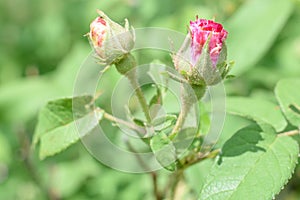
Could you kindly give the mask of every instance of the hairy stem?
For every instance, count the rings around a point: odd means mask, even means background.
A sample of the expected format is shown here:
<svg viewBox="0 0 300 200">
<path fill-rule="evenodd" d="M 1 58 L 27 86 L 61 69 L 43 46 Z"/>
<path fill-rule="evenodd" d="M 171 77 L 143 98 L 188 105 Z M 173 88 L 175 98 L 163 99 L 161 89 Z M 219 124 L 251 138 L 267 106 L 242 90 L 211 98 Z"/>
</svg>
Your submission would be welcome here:
<svg viewBox="0 0 300 200">
<path fill-rule="evenodd" d="M 182 128 L 183 125 L 190 109 L 191 109 L 192 105 L 198 102 L 204 95 L 206 90 L 206 86 L 200 85 L 192 85 L 184 83 L 182 83 L 181 86 L 181 99 L 182 105 L 181 110 L 178 117 L 175 125 L 170 135 L 170 139 L 172 139 L 176 137 L 176 136 Z"/>
<path fill-rule="evenodd" d="M 145 129 L 134 124 L 118 118 L 110 114 L 105 112 L 105 111 L 99 108 L 97 109 L 98 111 L 103 113 L 103 117 L 106 119 L 111 121 L 114 122 L 124 125 L 131 129 L 136 131 L 142 134 L 145 134 L 146 132 L 146 130 Z"/>
<path fill-rule="evenodd" d="M 153 185 L 153 192 L 156 200 L 163 200 L 162 195 L 159 190 L 158 188 L 157 173 L 153 171 L 149 172 L 149 173 L 151 176 L 152 181 Z M 150 170 L 147 165 L 140 156 L 134 148 L 130 143 L 129 141 L 126 141 L 126 144 L 129 150 L 135 153 L 135 155 L 138 161 L 143 168 L 144 170 L 149 171 L 151 171 Z"/>
<path fill-rule="evenodd" d="M 296 129 L 297 130 L 293 130 L 285 132 L 278 134 L 278 136 L 292 136 L 300 134 L 300 130 Z"/>
<path fill-rule="evenodd" d="M 149 112 L 149 108 L 145 97 L 139 85 L 136 74 L 136 61 L 134 56 L 129 53 L 129 54 L 124 55 L 124 57 L 118 62 L 115 63 L 116 68 L 119 73 L 126 76 L 129 80 L 134 90 L 139 102 L 141 106 L 145 116 L 148 124 L 152 123 L 151 122 L 151 118 Z"/>
<path fill-rule="evenodd" d="M 157 174 L 155 172 L 151 172 L 151 176 L 153 184 L 153 190 L 155 197 L 156 200 L 161 200 L 163 199 L 162 196 L 159 191 L 158 187 Z"/>
<path fill-rule="evenodd" d="M 188 161 L 183 161 L 184 163 L 182 170 L 183 170 L 195 164 L 196 164 L 201 161 L 209 158 L 214 158 L 219 154 L 221 150 L 220 149 L 216 149 L 210 152 L 204 153 L 202 153 L 200 152 L 196 154 L 196 156 L 192 159 Z"/>
<path fill-rule="evenodd" d="M 175 125 L 170 136 L 171 139 L 175 138 L 178 133 L 181 129 L 185 121 L 185 119 L 187 115 L 190 108 L 190 105 L 183 105 L 180 112 Z"/>
<path fill-rule="evenodd" d="M 21 158 L 23 161 L 25 167 L 33 181 L 38 185 L 46 199 L 52 200 L 56 200 L 59 199 L 57 195 L 51 189 L 47 187 L 42 178 L 38 172 L 38 167 L 34 161 L 33 159 L 33 155 L 32 150 L 30 147 L 30 140 L 28 134 L 24 131 L 26 130 L 22 129 L 18 131 L 17 136 L 19 141 L 21 153 Z"/>
<path fill-rule="evenodd" d="M 188 113 L 190 109 L 194 102 L 192 100 L 193 98 L 191 94 L 191 91 L 188 91 L 189 88 L 186 88 L 182 83 L 181 85 L 181 100 L 182 104 L 180 113 L 179 114 L 175 125 L 170 136 L 171 139 L 175 138 L 177 134 L 178 134 L 182 127 L 184 123 Z"/>
<path fill-rule="evenodd" d="M 179 170 L 175 172 L 174 173 L 172 177 L 172 179 L 170 191 L 170 200 L 175 200 L 177 188 L 178 188 L 178 184 L 183 177 L 183 170 Z"/>
<path fill-rule="evenodd" d="M 132 71 L 126 74 L 126 75 L 130 82 L 132 86 L 135 91 L 135 93 L 141 106 L 145 116 L 148 124 L 152 123 L 151 122 L 151 119 L 148 105 L 145 97 L 141 89 L 137 80 L 136 73 L 135 71 Z"/>
</svg>

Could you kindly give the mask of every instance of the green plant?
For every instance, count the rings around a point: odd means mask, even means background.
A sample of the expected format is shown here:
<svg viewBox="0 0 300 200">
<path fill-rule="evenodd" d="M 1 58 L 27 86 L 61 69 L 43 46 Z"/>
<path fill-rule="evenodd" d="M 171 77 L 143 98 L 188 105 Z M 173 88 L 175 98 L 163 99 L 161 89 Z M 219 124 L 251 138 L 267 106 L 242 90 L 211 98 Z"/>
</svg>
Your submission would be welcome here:
<svg viewBox="0 0 300 200">
<path fill-rule="evenodd" d="M 173 172 L 167 182 L 164 191 L 157 181 L 159 172 L 150 172 L 153 182 L 153 188 L 156 199 L 167 197 L 171 199 L 179 198 L 193 198 L 197 196 L 201 199 L 242 199 L 246 196 L 250 199 L 272 199 L 290 179 L 297 163 L 299 151 L 298 141 L 300 118 L 300 97 L 296 91 L 300 86 L 299 78 L 281 79 L 275 87 L 275 94 L 276 100 L 271 101 L 254 98 L 232 97 L 227 97 L 227 113 L 249 119 L 246 126 L 236 131 L 231 130 L 225 135 L 221 135 L 219 140 L 212 143 L 203 151 L 202 145 L 209 128 L 215 125 L 210 123 L 207 111 L 210 107 L 203 102 L 198 102 L 203 96 L 208 85 L 215 84 L 225 78 L 229 70 L 228 65 L 222 62 L 217 66 L 220 79 L 216 82 L 207 80 L 207 74 L 214 76 L 215 71 L 208 71 L 198 77 L 179 68 L 183 77 L 167 73 L 171 79 L 181 83 L 183 88 L 187 87 L 186 92 L 182 96 L 182 106 L 180 114 L 167 113 L 163 121 L 155 121 L 151 115 L 149 109 L 152 105 L 157 104 L 161 105 L 171 103 L 162 98 L 166 89 L 158 85 L 152 97 L 147 99 L 138 84 L 135 68 L 136 62 L 127 48 L 125 53 L 109 59 L 109 64 L 114 64 L 119 72 L 127 77 L 135 90 L 139 102 L 145 115 L 145 120 L 133 115 L 130 122 L 118 118 L 110 114 L 96 104 L 98 97 L 90 96 L 79 96 L 51 101 L 40 111 L 39 122 L 36 129 L 34 144 L 40 143 L 40 157 L 44 158 L 60 152 L 81 139 L 97 126 L 99 121 L 108 120 L 125 126 L 141 134 L 147 133 L 147 137 L 141 137 L 147 148 L 153 152 L 158 162 L 166 169 Z M 261 55 L 263 50 L 270 44 L 268 34 L 278 28 L 273 26 L 274 30 L 267 30 L 265 35 L 252 40 L 262 40 L 265 46 L 261 46 L 258 50 L 249 48 L 253 51 L 251 59 L 245 58 L 245 54 L 235 50 L 232 58 L 240 62 L 237 71 L 244 70 Z M 181 129 L 189 109 L 195 102 L 200 108 L 200 124 L 198 129 Z M 206 69 L 212 69 L 210 61 L 209 48 L 210 36 L 205 42 L 199 63 Z M 245 15 L 241 14 L 231 24 L 232 35 L 239 33 L 238 20 L 246 20 Z M 238 45 L 237 40 L 229 39 L 229 48 L 248 48 L 250 40 Z M 185 181 L 192 183 L 193 192 L 181 193 L 182 188 L 185 188 Z M 181 142 L 188 142 L 187 152 L 178 151 Z M 84 134 L 77 134 L 78 127 L 82 121 L 89 122 L 86 126 L 80 127 Z M 132 152 L 136 152 L 136 147 L 127 142 L 127 149 Z M 254 3 L 249 5 L 249 9 L 254 9 L 258 6 Z M 149 128 L 154 128 L 154 132 L 148 133 Z M 194 166 L 198 167 L 203 170 L 199 172 Z M 162 174 L 163 179 L 168 175 Z M 124 67 L 128 67 L 124 72 Z"/>
</svg>

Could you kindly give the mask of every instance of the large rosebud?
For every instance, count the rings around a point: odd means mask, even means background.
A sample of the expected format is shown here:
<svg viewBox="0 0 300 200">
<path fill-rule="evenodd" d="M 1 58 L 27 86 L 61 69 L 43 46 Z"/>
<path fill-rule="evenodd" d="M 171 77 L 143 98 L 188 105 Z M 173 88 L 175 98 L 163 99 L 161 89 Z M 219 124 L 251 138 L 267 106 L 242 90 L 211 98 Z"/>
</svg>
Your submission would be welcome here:
<svg viewBox="0 0 300 200">
<path fill-rule="evenodd" d="M 226 47 L 225 42 L 228 32 L 224 29 L 222 25 L 211 20 L 201 19 L 200 20 L 197 16 L 196 21 L 191 21 L 189 28 L 189 33 L 184 43 L 180 49 L 173 57 L 173 61 L 176 68 L 191 84 L 196 85 L 213 85 L 219 83 L 227 74 L 229 70 L 229 66 L 226 62 L 227 56 L 227 51 Z"/>
<path fill-rule="evenodd" d="M 87 35 L 89 38 L 92 47 L 93 47 L 96 54 L 99 59 L 100 63 L 107 64 L 113 64 L 118 61 L 122 59 L 125 55 L 129 53 L 134 46 L 134 42 L 135 38 L 133 30 L 130 30 L 128 21 L 125 18 L 125 28 L 113 21 L 101 11 L 97 10 L 99 15 L 90 25 L 90 31 Z"/>
</svg>

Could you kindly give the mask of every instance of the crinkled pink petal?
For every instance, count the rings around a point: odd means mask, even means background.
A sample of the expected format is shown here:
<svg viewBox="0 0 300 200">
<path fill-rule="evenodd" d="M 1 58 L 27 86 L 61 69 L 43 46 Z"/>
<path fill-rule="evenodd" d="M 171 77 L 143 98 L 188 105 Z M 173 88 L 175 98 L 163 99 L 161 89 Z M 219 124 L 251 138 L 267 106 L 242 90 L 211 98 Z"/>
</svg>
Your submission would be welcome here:
<svg viewBox="0 0 300 200">
<path fill-rule="evenodd" d="M 90 37 L 94 47 L 97 48 L 97 47 L 101 47 L 106 35 L 107 29 L 106 23 L 104 19 L 100 17 L 97 17 L 90 25 Z"/>
<path fill-rule="evenodd" d="M 203 47 L 207 40 L 210 34 L 211 34 L 209 45 L 210 56 L 213 64 L 215 66 L 218 60 L 222 47 L 223 43 L 225 40 L 227 36 L 228 32 L 224 29 L 222 25 L 211 20 L 201 19 L 196 18 L 196 21 L 191 21 L 190 24 L 190 32 L 192 40 L 191 46 L 192 56 L 192 64 L 196 64 L 196 63 L 200 56 L 202 52 Z"/>
</svg>

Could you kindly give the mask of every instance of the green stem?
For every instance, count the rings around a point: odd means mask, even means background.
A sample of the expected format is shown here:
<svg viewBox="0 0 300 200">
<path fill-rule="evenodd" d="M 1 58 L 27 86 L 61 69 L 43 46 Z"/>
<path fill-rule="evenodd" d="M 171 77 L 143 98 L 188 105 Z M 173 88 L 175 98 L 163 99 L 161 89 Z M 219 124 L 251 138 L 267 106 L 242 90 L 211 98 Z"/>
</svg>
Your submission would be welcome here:
<svg viewBox="0 0 300 200">
<path fill-rule="evenodd" d="M 137 80 L 136 73 L 136 71 L 132 71 L 126 74 L 126 75 L 130 82 L 132 86 L 135 91 L 135 93 L 141 106 L 145 116 L 148 124 L 149 124 L 151 123 L 151 119 L 148 105 L 145 97 Z"/>
<path fill-rule="evenodd" d="M 188 113 L 190 109 L 193 104 L 191 100 L 192 97 L 187 94 L 190 94 L 186 92 L 186 89 L 182 83 L 181 85 L 181 100 L 182 104 L 180 113 L 179 114 L 175 125 L 173 129 L 171 134 L 170 135 L 171 140 L 176 137 L 179 132 L 181 129 L 184 123 Z"/>
<path fill-rule="evenodd" d="M 182 105 L 181 110 L 179 114 L 175 125 L 173 129 L 171 135 L 170 133 L 170 138 L 171 140 L 176 137 L 180 130 L 181 130 L 189 111 L 194 103 L 198 102 L 204 95 L 205 94 L 206 86 L 190 85 L 188 86 L 184 84 L 186 83 L 182 83 L 181 88 L 181 99 Z"/>
<path fill-rule="evenodd" d="M 161 200 L 163 199 L 158 187 L 157 173 L 154 171 L 149 172 L 150 176 L 151 175 L 153 186 L 153 192 L 156 200 Z M 146 164 L 140 156 L 139 154 L 130 143 L 131 142 L 127 141 L 126 144 L 129 150 L 135 153 L 134 155 L 135 155 L 138 161 L 145 171 L 150 171 L 147 164 Z"/>
<path fill-rule="evenodd" d="M 103 113 L 103 117 L 108 120 L 114 122 L 124 125 L 131 129 L 136 131 L 144 135 L 145 133 L 146 135 L 146 131 L 145 129 L 134 124 L 121 119 L 114 116 L 110 114 L 105 112 L 103 109 L 99 108 L 97 108 L 97 111 Z"/>
<path fill-rule="evenodd" d="M 200 152 L 195 155 L 191 160 L 188 159 L 187 161 L 183 160 L 182 163 L 184 163 L 182 169 L 183 170 L 193 165 L 198 163 L 199 162 L 209 158 L 215 158 L 218 154 L 219 156 L 219 154 L 221 150 L 219 149 L 217 149 L 210 152 L 204 153 L 202 153 Z"/>
<path fill-rule="evenodd" d="M 157 174 L 154 172 L 149 173 L 151 174 L 152 181 L 153 185 L 153 190 L 155 197 L 156 200 L 161 200 L 163 199 L 162 196 L 159 191 L 158 187 Z"/>
<path fill-rule="evenodd" d="M 293 130 L 286 132 L 284 132 L 277 135 L 279 136 L 290 136 L 299 135 L 300 134 L 300 130 L 295 129 L 297 130 Z"/>
<path fill-rule="evenodd" d="M 176 196 L 176 192 L 178 187 L 178 183 L 179 183 L 183 176 L 183 170 L 179 170 L 175 172 L 172 178 L 173 179 L 172 181 L 170 193 L 170 200 L 174 200 Z"/>
<path fill-rule="evenodd" d="M 50 200 L 54 200 L 58 199 L 57 194 L 50 189 L 52 188 L 48 188 L 46 184 L 44 183 L 42 178 L 38 172 L 38 168 L 37 163 L 34 162 L 33 157 L 34 153 L 32 152 L 31 151 L 30 144 L 30 140 L 28 134 L 24 131 L 26 130 L 20 130 L 17 134 L 18 139 L 19 141 L 20 149 L 22 153 L 22 158 L 24 165 L 30 176 L 35 183 L 37 185 L 38 185 L 42 192 L 42 194 L 45 198 Z"/>
<path fill-rule="evenodd" d="M 120 74 L 125 75 L 129 80 L 132 86 L 135 91 L 135 93 L 141 106 L 145 116 L 148 124 L 152 123 L 151 122 L 151 119 L 149 111 L 149 108 L 145 97 L 139 85 L 136 74 L 136 61 L 134 57 L 134 56 L 129 53 L 129 54 L 124 55 L 124 56 L 120 61 L 115 63 L 116 68 Z"/>
<path fill-rule="evenodd" d="M 181 129 L 185 121 L 185 119 L 191 106 L 192 105 L 183 105 L 180 112 L 175 125 L 170 136 L 171 139 L 175 138 Z"/>
</svg>

